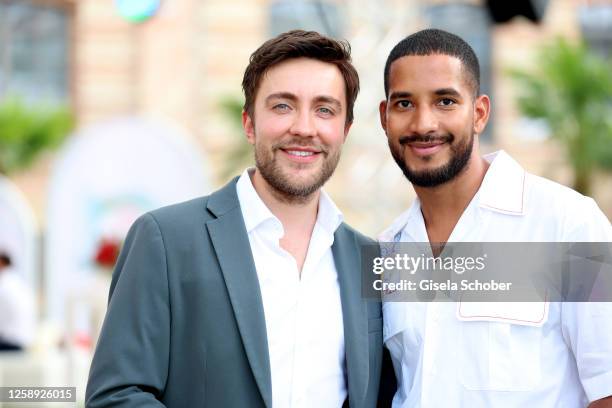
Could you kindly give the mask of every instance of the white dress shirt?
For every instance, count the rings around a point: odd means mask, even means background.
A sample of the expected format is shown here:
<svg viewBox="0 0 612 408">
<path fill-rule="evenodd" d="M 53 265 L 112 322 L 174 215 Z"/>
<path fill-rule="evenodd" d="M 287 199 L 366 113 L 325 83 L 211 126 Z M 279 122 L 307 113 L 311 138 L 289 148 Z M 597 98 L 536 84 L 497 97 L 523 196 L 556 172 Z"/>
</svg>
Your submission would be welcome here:
<svg viewBox="0 0 612 408">
<path fill-rule="evenodd" d="M 501 304 L 440 302 L 420 303 L 387 302 L 383 305 L 385 342 L 390 350 L 398 381 L 398 390 L 393 401 L 393 407 L 585 407 L 590 402 L 612 394 L 612 303 L 545 303 Z M 501 151 L 485 157 L 491 164 L 479 190 L 464 212 L 451 234 L 448 242 L 612 242 L 612 226 L 593 200 L 559 184 L 525 172 L 506 152 Z M 418 198 L 409 210 L 400 216 L 380 237 L 381 241 L 429 242 Z M 478 317 L 466 319 L 465 314 Z"/>
<path fill-rule="evenodd" d="M 0 339 L 6 342 L 23 347 L 30 345 L 34 338 L 35 332 L 35 322 L 36 318 L 35 301 L 32 291 L 22 277 L 16 271 L 9 267 L 0 271 Z"/>
<path fill-rule="evenodd" d="M 342 215 L 327 195 L 321 190 L 317 218 L 301 274 L 292 255 L 282 248 L 279 241 L 284 235 L 282 223 L 274 216 L 261 199 L 252 184 L 248 169 L 237 181 L 237 193 L 245 223 L 258 277 L 263 303 L 269 352 L 272 383 L 272 399 L 274 408 L 293 407 L 339 408 L 347 397 L 343 321 L 339 283 L 331 249 L 334 239 L 334 232 L 342 222 Z"/>
</svg>

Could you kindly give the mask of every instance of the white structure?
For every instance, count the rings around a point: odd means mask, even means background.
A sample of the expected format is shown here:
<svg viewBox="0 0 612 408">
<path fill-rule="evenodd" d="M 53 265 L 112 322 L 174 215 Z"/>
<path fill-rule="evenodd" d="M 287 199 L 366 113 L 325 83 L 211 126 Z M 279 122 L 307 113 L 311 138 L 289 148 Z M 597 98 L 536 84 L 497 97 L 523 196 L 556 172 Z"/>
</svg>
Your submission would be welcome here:
<svg viewBox="0 0 612 408">
<path fill-rule="evenodd" d="M 0 174 L 0 251 L 6 251 L 11 258 L 15 271 L 21 274 L 34 291 L 38 288 L 39 277 L 37 273 L 38 253 L 37 241 L 38 237 L 37 225 L 34 214 L 28 202 L 12 181 Z"/>
<path fill-rule="evenodd" d="M 128 117 L 114 120 L 89 127 L 75 135 L 60 154 L 52 178 L 49 193 L 46 240 L 46 281 L 47 318 L 58 323 L 64 322 L 67 295 L 86 283 L 95 267 L 94 259 L 100 240 L 106 238 L 122 241 L 133 221 L 140 215 L 149 210 L 209 193 L 211 188 L 205 170 L 207 164 L 194 145 L 189 142 L 189 135 L 173 126 L 151 119 Z"/>
</svg>

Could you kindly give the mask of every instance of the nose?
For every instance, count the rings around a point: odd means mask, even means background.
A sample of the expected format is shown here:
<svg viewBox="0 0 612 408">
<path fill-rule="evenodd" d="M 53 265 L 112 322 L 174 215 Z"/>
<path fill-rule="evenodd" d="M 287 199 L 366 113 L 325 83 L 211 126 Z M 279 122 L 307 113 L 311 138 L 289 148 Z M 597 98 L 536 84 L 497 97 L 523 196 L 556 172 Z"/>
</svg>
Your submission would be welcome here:
<svg viewBox="0 0 612 408">
<path fill-rule="evenodd" d="M 410 123 L 410 132 L 417 134 L 424 135 L 438 131 L 438 122 L 437 118 L 430 108 L 426 107 L 420 107 L 414 111 Z"/>
<path fill-rule="evenodd" d="M 298 136 L 307 137 L 312 137 L 316 134 L 312 116 L 307 110 L 300 110 L 296 114 L 289 130 L 291 134 Z"/>
</svg>

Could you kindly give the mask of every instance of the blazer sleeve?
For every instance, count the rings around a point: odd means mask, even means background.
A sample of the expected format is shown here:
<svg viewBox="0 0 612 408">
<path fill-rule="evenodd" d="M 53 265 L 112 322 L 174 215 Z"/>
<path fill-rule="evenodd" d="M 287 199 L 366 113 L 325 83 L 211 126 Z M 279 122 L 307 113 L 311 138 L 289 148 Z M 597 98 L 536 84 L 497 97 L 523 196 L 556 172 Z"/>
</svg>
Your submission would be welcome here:
<svg viewBox="0 0 612 408">
<path fill-rule="evenodd" d="M 86 392 L 86 407 L 92 408 L 111 407 L 164 407 L 158 399 L 163 395 L 168 374 L 170 337 L 170 304 L 165 246 L 159 225 L 151 214 L 145 214 L 136 221 L 129 232 L 114 271 L 110 291 L 108 309 L 91 367 Z"/>
</svg>

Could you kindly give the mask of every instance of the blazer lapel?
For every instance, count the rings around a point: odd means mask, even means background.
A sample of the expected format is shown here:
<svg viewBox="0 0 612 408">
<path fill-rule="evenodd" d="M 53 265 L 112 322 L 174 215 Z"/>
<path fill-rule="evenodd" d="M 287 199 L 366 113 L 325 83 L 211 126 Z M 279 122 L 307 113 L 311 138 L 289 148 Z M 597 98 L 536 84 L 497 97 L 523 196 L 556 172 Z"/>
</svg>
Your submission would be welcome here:
<svg viewBox="0 0 612 408">
<path fill-rule="evenodd" d="M 348 378 L 349 406 L 361 406 L 367 390 L 369 375 L 369 356 L 367 316 L 366 304 L 361 295 L 361 270 L 359 262 L 360 256 L 360 249 L 354 238 L 342 224 L 336 231 L 332 250 L 339 280 L 343 315 L 345 344 Z"/>
<path fill-rule="evenodd" d="M 257 275 L 245 226 L 236 191 L 236 177 L 233 181 L 217 192 L 211 195 L 206 208 L 218 217 L 206 223 L 224 278 L 247 357 L 257 384 L 266 406 L 272 407 L 272 397 L 271 376 L 264 311 Z"/>
</svg>

